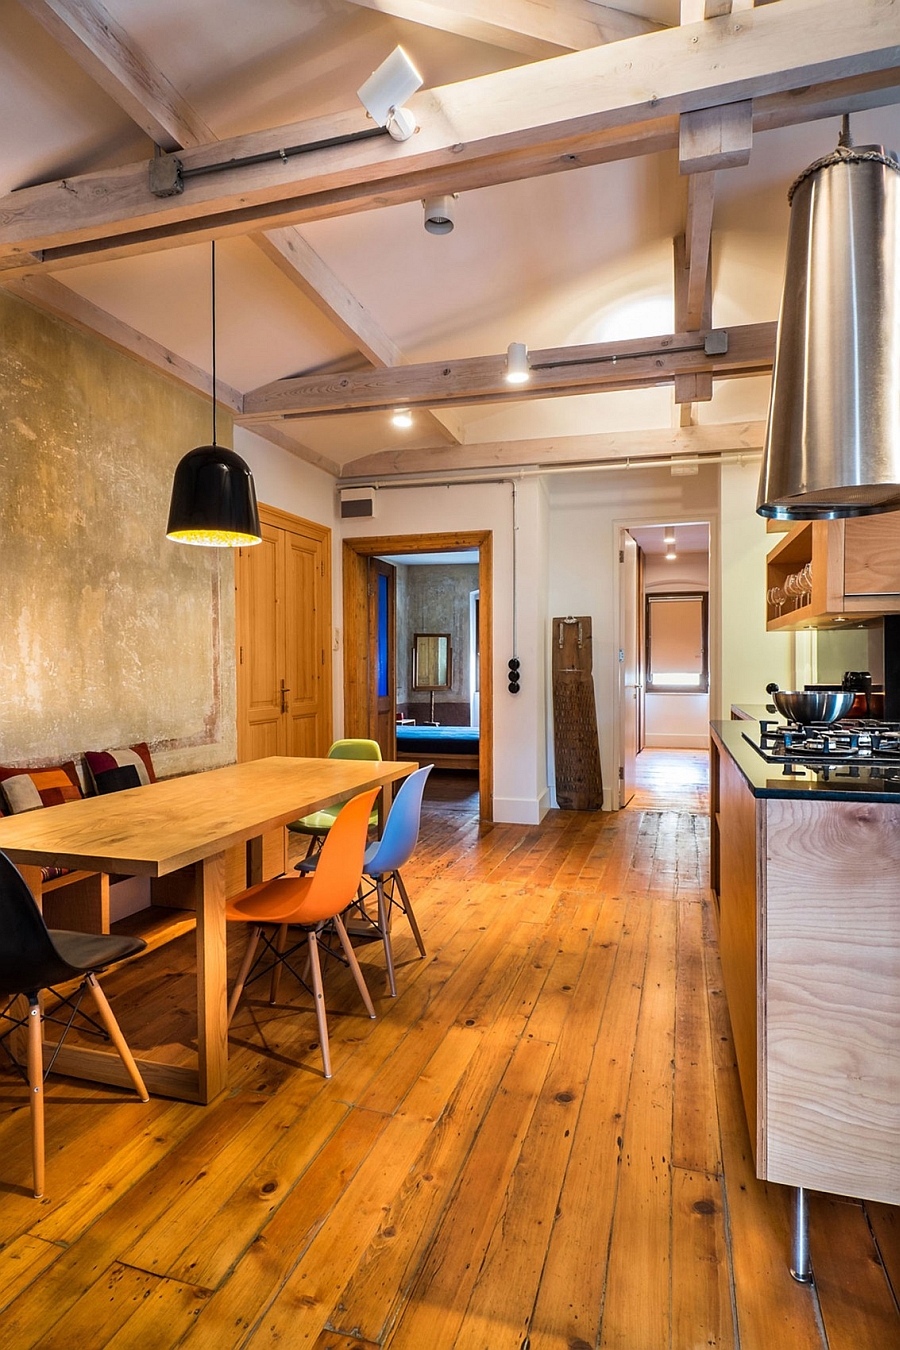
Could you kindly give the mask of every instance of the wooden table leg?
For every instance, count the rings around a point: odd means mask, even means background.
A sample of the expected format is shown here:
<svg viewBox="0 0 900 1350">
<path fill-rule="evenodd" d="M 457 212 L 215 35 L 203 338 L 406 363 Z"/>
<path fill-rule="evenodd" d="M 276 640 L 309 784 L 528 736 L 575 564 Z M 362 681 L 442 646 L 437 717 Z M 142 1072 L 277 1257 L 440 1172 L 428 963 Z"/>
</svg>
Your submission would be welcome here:
<svg viewBox="0 0 900 1350">
<path fill-rule="evenodd" d="M 225 853 L 219 853 L 195 864 L 195 884 L 198 890 L 196 943 L 197 957 L 197 990 L 199 1095 L 200 1102 L 209 1102 L 223 1091 L 228 1084 L 227 1007 L 227 966 L 225 904 Z"/>
</svg>

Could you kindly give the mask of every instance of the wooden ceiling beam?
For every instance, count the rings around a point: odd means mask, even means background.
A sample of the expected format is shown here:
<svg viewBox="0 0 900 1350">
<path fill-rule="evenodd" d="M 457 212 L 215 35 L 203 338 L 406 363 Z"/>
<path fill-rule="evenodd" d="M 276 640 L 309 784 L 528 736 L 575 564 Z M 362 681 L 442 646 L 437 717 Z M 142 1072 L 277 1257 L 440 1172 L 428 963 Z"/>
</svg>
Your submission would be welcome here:
<svg viewBox="0 0 900 1350">
<path fill-rule="evenodd" d="M 4 289 L 62 320 L 76 329 L 98 337 L 118 350 L 132 356 L 144 365 L 161 372 L 182 385 L 211 397 L 211 374 L 133 328 L 48 275 L 9 280 L 4 285 Z M 235 413 L 243 412 L 243 394 L 221 380 L 217 380 L 217 400 Z"/>
<path fill-rule="evenodd" d="M 727 351 L 708 355 L 704 345 L 705 334 L 683 333 L 611 343 L 552 348 L 529 352 L 530 378 L 527 384 L 511 385 L 506 381 L 506 354 L 383 369 L 296 377 L 274 382 L 244 394 L 243 423 L 248 424 L 287 416 L 292 418 L 387 410 L 401 404 L 408 407 L 468 405 L 574 395 L 613 389 L 650 387 L 671 382 L 675 376 L 709 372 L 717 378 L 733 378 L 768 372 L 774 360 L 775 322 L 734 327 L 727 332 Z"/>
<path fill-rule="evenodd" d="M 474 0 L 350 0 L 355 5 L 445 32 L 449 32 L 525 55 L 537 60 L 657 30 L 663 26 L 592 0 L 547 0 L 541 5 L 529 0 L 494 0 L 489 6 Z"/>
<path fill-rule="evenodd" d="M 452 450 L 443 448 L 377 452 L 343 464 L 339 481 L 364 482 L 367 478 L 429 472 L 464 472 L 468 470 L 513 469 L 526 466 L 563 465 L 600 461 L 653 459 L 670 456 L 709 455 L 732 452 L 756 453 L 763 448 L 766 423 L 756 421 L 669 429 L 651 429 L 462 445 Z"/>
<path fill-rule="evenodd" d="M 214 132 L 107 12 L 99 0 L 19 0 L 68 53 L 158 144 L 172 150 L 217 142 Z M 254 242 L 290 281 L 324 314 L 353 345 L 375 365 L 388 366 L 405 362 L 403 353 L 358 300 L 311 247 L 294 226 L 254 236 Z M 463 438 L 458 421 L 452 414 L 442 418 L 425 412 L 425 417 L 446 442 L 457 443 Z M 58 286 L 45 292 L 54 296 L 57 306 L 62 304 Z M 73 297 L 69 307 L 79 313 L 78 297 Z M 38 288 L 32 288 L 32 300 L 40 304 Z"/>
<path fill-rule="evenodd" d="M 19 4 L 26 9 L 91 78 L 144 130 L 154 143 L 166 150 L 201 144 L 214 138 L 208 126 L 180 95 L 161 72 L 148 65 L 143 55 L 136 51 L 128 35 L 98 0 L 19 0 Z"/>
<path fill-rule="evenodd" d="M 409 100 L 420 121 L 420 133 L 400 144 L 386 136 L 289 158 L 238 167 L 189 179 L 181 195 L 161 199 L 150 192 L 146 162 L 15 191 L 0 200 L 0 254 L 42 250 L 52 265 L 54 252 L 80 246 L 85 255 L 118 246 L 140 251 L 174 232 L 186 240 L 210 228 L 248 232 L 279 221 L 303 219 L 311 206 L 322 215 L 370 208 L 424 194 L 426 184 L 454 191 L 468 172 L 467 188 L 523 176 L 521 159 L 532 156 L 527 173 L 552 171 L 566 155 L 630 153 L 661 120 L 714 105 L 780 95 L 782 125 L 807 119 L 814 88 L 840 81 L 846 95 L 885 74 L 891 93 L 882 87 L 880 96 L 900 100 L 900 7 L 877 0 L 857 0 L 849 11 L 842 0 L 784 0 L 744 14 L 646 35 L 420 93 Z M 262 131 L 182 152 L 185 168 L 195 168 L 365 128 L 363 111 L 354 110 L 284 128 Z"/>
</svg>

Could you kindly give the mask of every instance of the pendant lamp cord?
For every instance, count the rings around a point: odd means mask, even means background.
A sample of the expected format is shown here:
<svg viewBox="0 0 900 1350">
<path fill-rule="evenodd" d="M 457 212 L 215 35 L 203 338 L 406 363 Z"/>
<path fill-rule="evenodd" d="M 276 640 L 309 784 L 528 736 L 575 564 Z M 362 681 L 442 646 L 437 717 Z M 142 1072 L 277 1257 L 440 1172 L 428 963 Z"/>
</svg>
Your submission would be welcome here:
<svg viewBox="0 0 900 1350">
<path fill-rule="evenodd" d="M 216 250 L 215 239 L 211 243 L 211 301 L 212 337 L 212 446 L 216 447 L 217 395 L 216 352 Z"/>
</svg>

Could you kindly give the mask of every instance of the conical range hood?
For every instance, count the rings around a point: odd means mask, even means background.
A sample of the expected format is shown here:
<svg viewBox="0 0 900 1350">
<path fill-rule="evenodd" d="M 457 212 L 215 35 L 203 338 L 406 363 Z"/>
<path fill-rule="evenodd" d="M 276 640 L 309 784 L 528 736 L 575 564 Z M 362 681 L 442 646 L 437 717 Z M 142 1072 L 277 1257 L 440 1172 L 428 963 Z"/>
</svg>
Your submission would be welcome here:
<svg viewBox="0 0 900 1350">
<path fill-rule="evenodd" d="M 762 516 L 790 520 L 831 519 L 900 509 L 900 166 L 895 155 L 879 146 L 851 146 L 846 121 L 841 143 L 833 153 L 809 166 L 790 190 L 791 212 L 785 279 L 765 450 L 757 508 Z"/>
</svg>

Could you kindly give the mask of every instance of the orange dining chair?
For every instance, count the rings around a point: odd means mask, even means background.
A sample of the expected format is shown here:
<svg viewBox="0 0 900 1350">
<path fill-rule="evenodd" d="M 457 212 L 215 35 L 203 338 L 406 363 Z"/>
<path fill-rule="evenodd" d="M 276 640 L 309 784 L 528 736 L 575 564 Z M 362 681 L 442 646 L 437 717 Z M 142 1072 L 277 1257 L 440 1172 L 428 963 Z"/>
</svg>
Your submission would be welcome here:
<svg viewBox="0 0 900 1350">
<path fill-rule="evenodd" d="M 281 877 L 256 885 L 229 900 L 226 910 L 227 919 L 252 925 L 243 959 L 228 1005 L 229 1026 L 251 970 L 260 939 L 274 957 L 277 972 L 297 947 L 284 950 L 289 925 L 302 928 L 305 932 L 325 1078 L 332 1076 L 318 939 L 323 929 L 333 921 L 345 956 L 370 1018 L 376 1017 L 374 1007 L 340 914 L 354 901 L 360 884 L 370 811 L 380 788 L 361 793 L 345 804 L 327 833 L 314 874 L 304 877 Z M 277 925 L 278 935 L 275 943 L 263 932 L 266 925 Z M 273 1003 L 277 995 L 277 982 L 273 980 L 270 998 Z"/>
</svg>

